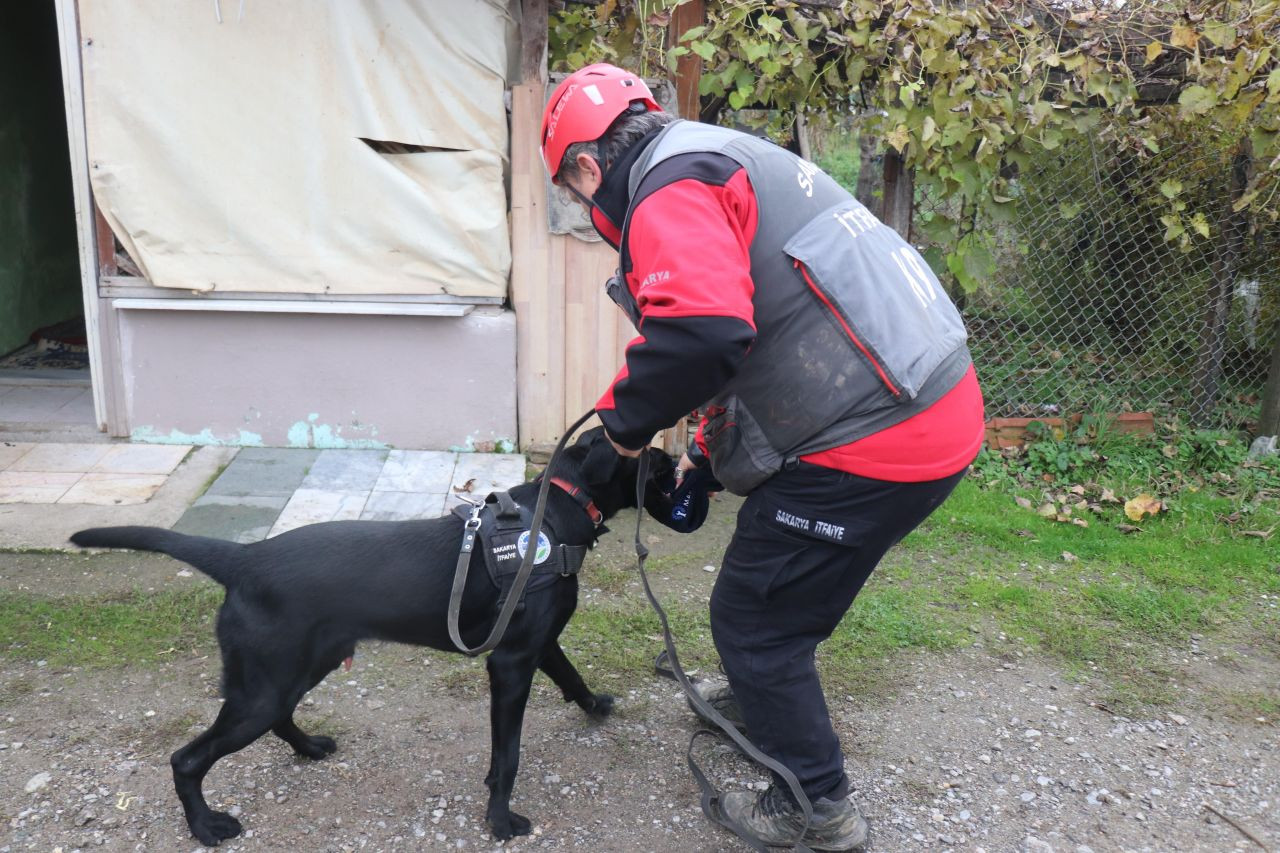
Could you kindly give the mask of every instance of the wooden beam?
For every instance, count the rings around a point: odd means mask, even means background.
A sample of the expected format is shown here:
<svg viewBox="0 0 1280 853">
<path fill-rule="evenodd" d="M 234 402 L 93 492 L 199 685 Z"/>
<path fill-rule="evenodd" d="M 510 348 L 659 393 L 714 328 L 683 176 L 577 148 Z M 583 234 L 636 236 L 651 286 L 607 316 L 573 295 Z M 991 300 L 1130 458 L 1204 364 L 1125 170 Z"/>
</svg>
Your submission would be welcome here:
<svg viewBox="0 0 1280 853">
<path fill-rule="evenodd" d="M 913 186 L 913 173 L 905 164 L 903 157 L 890 147 L 883 156 L 883 202 L 880 219 L 900 234 L 905 241 L 910 242 L 914 199 Z"/>
<path fill-rule="evenodd" d="M 98 271 L 99 277 L 115 276 L 118 271 L 115 253 L 115 238 L 111 228 L 95 201 L 93 205 L 95 232 L 95 239 L 97 251 Z"/>
<path fill-rule="evenodd" d="M 525 83 L 537 82 L 545 85 L 547 81 L 548 7 L 548 0 L 522 0 L 521 41 L 521 80 Z"/>
<path fill-rule="evenodd" d="M 678 59 L 675 75 L 677 110 L 682 118 L 697 121 L 700 116 L 700 98 L 699 89 L 702 67 L 702 59 L 691 51 Z M 676 47 L 679 37 L 689 30 L 705 23 L 705 0 L 686 0 L 673 10 L 668 28 L 668 47 Z"/>
</svg>

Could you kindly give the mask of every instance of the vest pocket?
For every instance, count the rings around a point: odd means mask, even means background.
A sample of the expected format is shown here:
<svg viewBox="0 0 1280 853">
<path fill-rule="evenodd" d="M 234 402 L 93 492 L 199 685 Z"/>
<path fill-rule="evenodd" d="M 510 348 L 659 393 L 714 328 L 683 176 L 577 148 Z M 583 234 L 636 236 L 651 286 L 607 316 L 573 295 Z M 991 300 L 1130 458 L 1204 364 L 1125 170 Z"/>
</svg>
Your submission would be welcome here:
<svg viewBox="0 0 1280 853">
<path fill-rule="evenodd" d="M 783 458 L 772 446 L 762 430 L 738 397 L 731 396 L 720 402 L 724 407 L 709 415 L 703 432 L 713 475 L 732 493 L 746 495 L 782 468 Z"/>
<path fill-rule="evenodd" d="M 872 368 L 879 381 L 899 403 L 914 400 L 936 370 L 967 338 L 961 317 L 927 263 L 898 234 L 875 218 L 858 201 L 851 199 L 829 208 L 798 231 L 783 247 L 797 271 L 832 321 L 839 326 L 851 345 Z"/>
</svg>

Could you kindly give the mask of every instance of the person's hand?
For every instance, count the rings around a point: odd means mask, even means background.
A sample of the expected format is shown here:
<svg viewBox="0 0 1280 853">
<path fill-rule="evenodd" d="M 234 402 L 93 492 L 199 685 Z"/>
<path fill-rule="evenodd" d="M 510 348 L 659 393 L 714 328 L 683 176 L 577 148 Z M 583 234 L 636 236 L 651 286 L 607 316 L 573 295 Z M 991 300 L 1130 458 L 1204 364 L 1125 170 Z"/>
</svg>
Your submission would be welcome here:
<svg viewBox="0 0 1280 853">
<path fill-rule="evenodd" d="M 645 448 L 633 450 L 621 446 L 606 432 L 606 436 L 617 453 L 623 457 L 632 458 L 637 458 L 644 452 Z"/>
<path fill-rule="evenodd" d="M 681 456 L 674 473 L 676 488 L 679 489 L 686 474 L 699 466 L 691 460 L 687 452 Z M 708 498 L 714 498 L 719 492 L 712 491 L 707 493 Z"/>
<path fill-rule="evenodd" d="M 686 451 L 681 457 L 676 467 L 674 475 L 677 487 L 678 488 L 684 477 L 689 471 L 697 467 L 692 461 Z"/>
</svg>

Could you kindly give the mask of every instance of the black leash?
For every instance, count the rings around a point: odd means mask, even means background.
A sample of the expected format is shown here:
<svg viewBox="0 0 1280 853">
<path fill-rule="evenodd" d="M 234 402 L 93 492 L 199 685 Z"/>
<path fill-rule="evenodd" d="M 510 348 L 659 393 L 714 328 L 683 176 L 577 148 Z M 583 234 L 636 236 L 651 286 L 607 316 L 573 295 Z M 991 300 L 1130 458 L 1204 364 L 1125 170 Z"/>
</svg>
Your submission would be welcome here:
<svg viewBox="0 0 1280 853">
<path fill-rule="evenodd" d="M 476 648 L 468 648 L 461 637 L 459 626 L 461 603 L 469 571 L 471 558 L 481 523 L 477 507 L 465 523 L 463 539 L 450 596 L 447 620 L 450 637 L 459 651 L 470 656 L 477 656 L 491 650 L 501 642 L 511 618 L 523 595 L 524 589 L 533 570 L 551 479 L 549 473 L 571 435 L 595 413 L 594 407 L 567 428 L 555 448 L 547 468 L 548 476 L 543 477 L 538 493 L 530 527 L 529 544 L 494 626 L 486 640 Z"/>
<path fill-rule="evenodd" d="M 661 624 L 665 651 L 665 665 L 693 705 L 720 728 L 745 755 L 776 773 L 787 785 L 805 817 L 793 848 L 800 853 L 813 853 L 800 840 L 812 818 L 812 806 L 794 773 L 774 759 L 762 752 L 696 692 L 680 664 L 666 614 L 651 588 L 645 569 L 648 551 L 641 538 L 641 527 L 644 511 L 644 494 L 648 473 L 648 455 L 641 454 L 637 476 L 635 548 L 639 572 L 645 593 Z M 732 831 L 754 850 L 767 853 L 767 846 L 744 826 L 726 816 L 719 807 L 721 793 L 711 784 L 693 757 L 694 746 L 699 737 L 716 735 L 710 729 L 700 729 L 691 738 L 686 757 L 688 765 L 701 791 L 701 807 L 707 817 Z"/>
<path fill-rule="evenodd" d="M 784 780 L 803 812 L 804 821 L 794 844 L 797 853 L 814 853 L 800 841 L 812 817 L 812 806 L 793 772 L 757 748 L 695 691 L 679 662 L 666 613 L 651 588 L 645 569 L 648 551 L 641 539 L 645 489 L 649 474 L 648 453 L 641 453 L 638 459 L 636 487 L 636 518 L 635 547 L 639 572 L 645 593 L 661 624 L 666 658 L 670 673 L 695 707 L 721 729 L 746 756 L 771 770 Z M 478 506 L 465 523 L 463 540 L 450 597 L 447 628 L 457 649 L 470 656 L 477 656 L 494 648 L 500 643 L 533 569 L 551 478 L 549 473 L 571 435 L 596 412 L 592 408 L 568 427 L 554 449 L 539 489 L 529 533 L 529 545 L 497 620 L 487 639 L 479 646 L 469 649 L 461 638 L 459 627 L 461 602 L 469 571 L 470 561 L 481 524 Z M 701 791 L 701 807 L 707 817 L 732 831 L 755 851 L 767 853 L 767 846 L 742 825 L 726 816 L 718 806 L 722 795 L 710 782 L 693 757 L 694 746 L 699 737 L 715 735 L 710 729 L 699 729 L 691 738 L 686 757 L 688 765 Z"/>
</svg>

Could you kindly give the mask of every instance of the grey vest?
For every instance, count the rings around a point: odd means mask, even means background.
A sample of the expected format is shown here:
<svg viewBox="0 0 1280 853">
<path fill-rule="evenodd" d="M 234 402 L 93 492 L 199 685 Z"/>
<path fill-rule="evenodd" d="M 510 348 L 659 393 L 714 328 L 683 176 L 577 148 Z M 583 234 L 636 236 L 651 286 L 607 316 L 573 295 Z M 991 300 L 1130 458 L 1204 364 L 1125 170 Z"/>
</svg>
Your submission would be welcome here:
<svg viewBox="0 0 1280 853">
<path fill-rule="evenodd" d="M 678 120 L 663 129 L 633 166 L 629 178 L 630 199 L 640 197 L 645 179 L 660 162 L 679 154 L 709 152 L 727 156 L 745 167 L 756 197 L 758 222 L 750 253 L 756 340 L 733 380 L 709 403 L 704 436 L 715 476 L 732 492 L 746 495 L 796 457 L 843 445 L 901 422 L 925 410 L 955 386 L 971 364 L 963 321 L 930 267 L 913 248 L 816 166 L 765 140 L 717 126 Z M 609 290 L 636 324 L 640 313 L 626 284 Z M 630 210 L 622 229 L 622 252 L 626 252 Z"/>
</svg>

